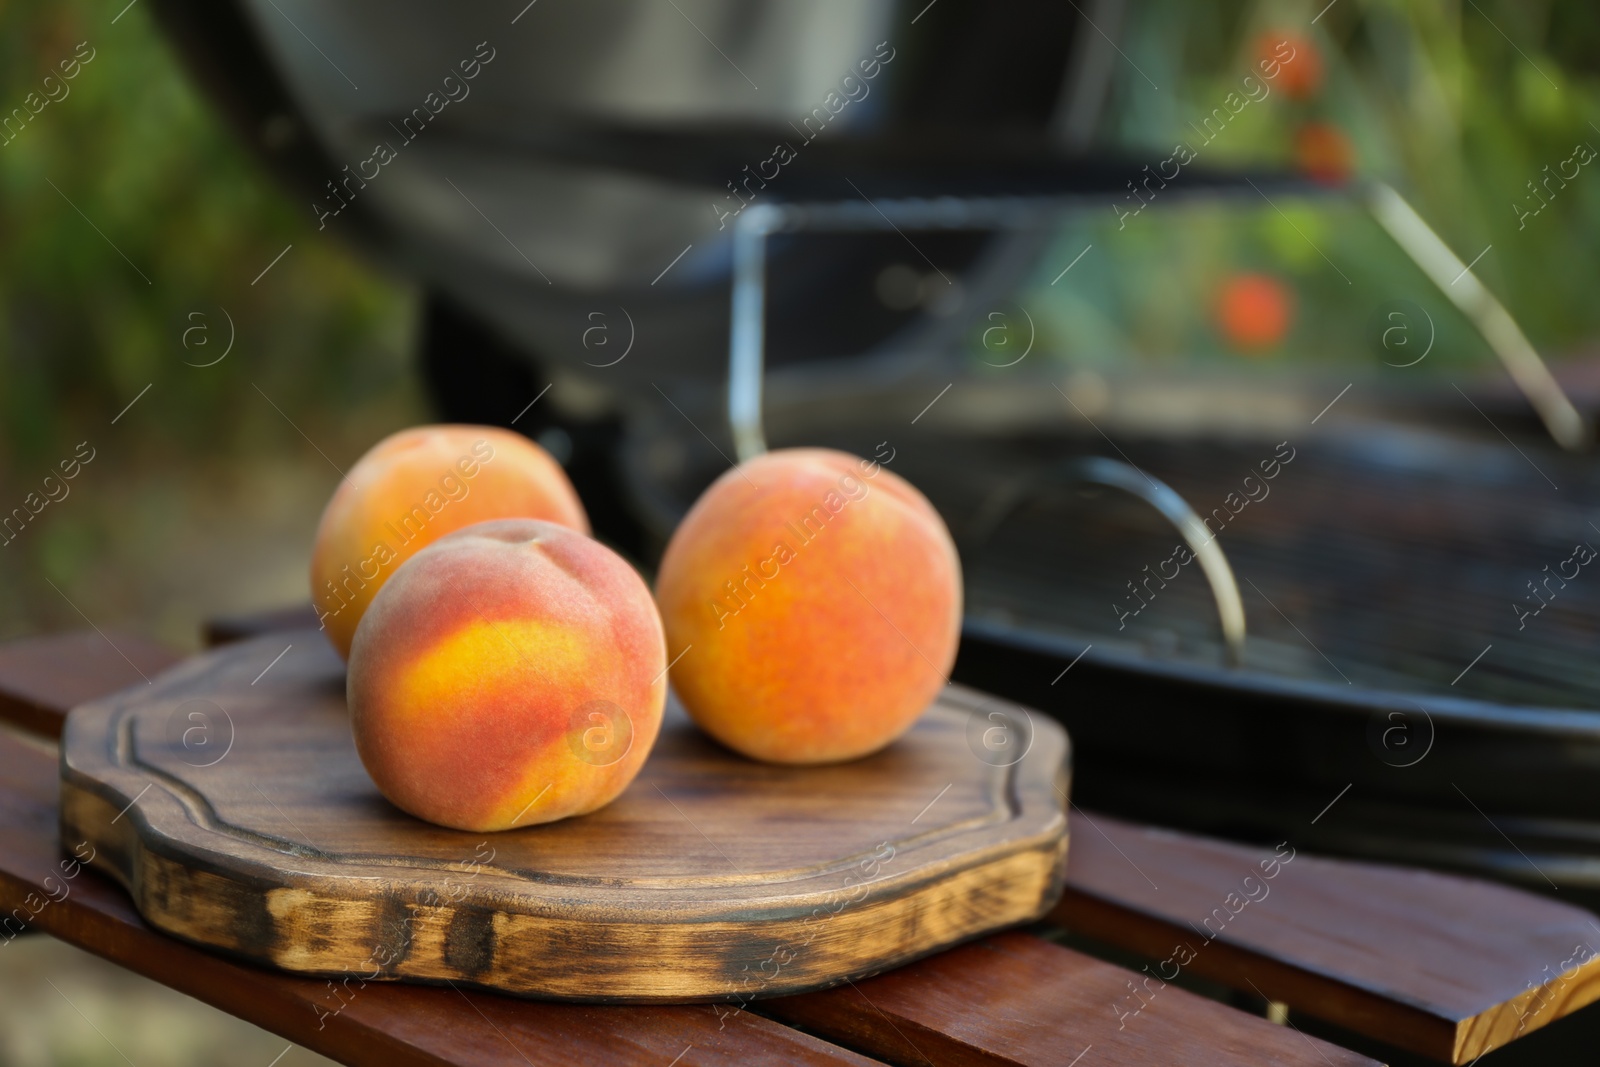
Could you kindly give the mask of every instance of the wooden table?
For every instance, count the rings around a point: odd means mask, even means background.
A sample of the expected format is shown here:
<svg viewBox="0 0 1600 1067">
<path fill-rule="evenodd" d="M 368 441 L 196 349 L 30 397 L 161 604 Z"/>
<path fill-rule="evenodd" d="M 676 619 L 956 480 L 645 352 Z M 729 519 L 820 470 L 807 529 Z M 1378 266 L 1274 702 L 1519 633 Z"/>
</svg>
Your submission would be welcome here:
<svg viewBox="0 0 1600 1067">
<path fill-rule="evenodd" d="M 1292 846 L 1250 847 L 1137 825 L 1074 808 L 1066 894 L 1047 928 L 993 935 L 883 975 L 830 990 L 743 1005 L 572 1006 L 453 989 L 376 982 L 358 988 L 330 1018 L 325 983 L 241 964 L 157 933 L 144 924 L 121 890 L 75 863 L 58 840 L 57 738 L 67 709 L 82 701 L 152 677 L 180 657 L 137 637 L 89 631 L 0 645 L 0 884 L 0 927 L 8 938 L 24 930 L 46 932 L 344 1062 L 396 1064 L 869 1064 L 1283 1064 L 1338 1067 L 1379 1061 L 1301 1032 L 1292 1019 L 1314 1020 L 1375 1049 L 1400 1049 L 1459 1065 L 1600 999 L 1600 926 L 1586 910 L 1470 878 L 1310 856 Z M 1290 1022 L 1284 1026 L 1179 987 L 1197 978 L 1231 988 Z M 304 621 L 292 613 L 211 628 L 213 640 Z M 1090 937 L 1129 966 L 1108 962 L 1060 943 L 1063 930 Z"/>
</svg>

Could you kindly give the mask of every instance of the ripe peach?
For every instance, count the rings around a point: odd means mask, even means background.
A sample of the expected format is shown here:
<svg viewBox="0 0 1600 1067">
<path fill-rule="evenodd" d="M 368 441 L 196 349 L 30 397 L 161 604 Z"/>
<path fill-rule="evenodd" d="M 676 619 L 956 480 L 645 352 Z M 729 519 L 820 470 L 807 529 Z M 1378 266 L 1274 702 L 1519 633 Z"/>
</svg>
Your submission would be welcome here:
<svg viewBox="0 0 1600 1067">
<path fill-rule="evenodd" d="M 509 519 L 477 524 L 441 538 L 412 557 L 383 585 L 357 628 L 349 661 L 347 696 L 357 751 L 377 787 L 397 807 L 428 821 L 475 832 L 505 829 L 596 811 L 620 794 L 641 768 L 659 731 L 666 693 L 664 635 L 645 581 L 611 549 L 567 527 L 537 520 Z"/>
<path fill-rule="evenodd" d="M 915 488 L 877 463 L 827 449 L 794 449 L 768 453 L 723 474 L 696 502 L 672 537 L 658 569 L 657 595 L 671 650 L 680 657 L 671 670 L 672 683 L 694 721 L 725 745 L 751 757 L 785 764 L 850 760 L 883 748 L 907 729 L 943 686 L 957 650 L 962 600 L 960 565 L 952 539 L 938 513 Z"/>
<path fill-rule="evenodd" d="M 405 429 L 384 439 L 362 456 L 336 490 L 323 513 L 314 541 L 311 572 L 313 603 L 334 647 L 348 660 L 354 631 L 373 597 L 402 562 L 446 533 L 492 518 L 532 518 L 549 520 L 588 533 L 588 518 L 562 467 L 540 446 L 513 432 L 488 426 L 436 425 Z"/>
</svg>

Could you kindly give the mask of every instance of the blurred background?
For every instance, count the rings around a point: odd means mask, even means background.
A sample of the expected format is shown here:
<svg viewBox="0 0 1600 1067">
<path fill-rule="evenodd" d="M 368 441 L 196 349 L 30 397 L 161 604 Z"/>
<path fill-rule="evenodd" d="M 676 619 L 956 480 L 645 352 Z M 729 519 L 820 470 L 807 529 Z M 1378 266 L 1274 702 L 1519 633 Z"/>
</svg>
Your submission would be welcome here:
<svg viewBox="0 0 1600 1067">
<path fill-rule="evenodd" d="M 96 457 L 62 503 L 51 503 L 0 554 L 0 635 L 82 624 L 129 625 L 192 644 L 198 617 L 300 599 L 309 533 L 338 472 L 385 432 L 436 416 L 418 367 L 429 292 L 396 259 L 365 255 L 357 225 L 318 227 L 316 213 L 283 188 L 190 77 L 144 3 L 110 14 L 100 5 L 19 1 L 0 9 L 7 108 L 46 94 L 45 79 L 85 41 L 91 55 L 60 100 L 8 128 L 0 160 L 4 197 L 0 478 L 9 510 L 85 440 Z M 1475 269 L 1550 361 L 1579 364 L 1593 356 L 1600 311 L 1592 297 L 1600 187 L 1584 170 L 1531 219 L 1532 184 L 1593 141 L 1600 15 L 1583 3 L 1419 4 L 1344 1 L 1310 24 L 1314 3 L 1145 3 L 1121 9 L 1092 150 L 1129 161 L 1096 205 L 1057 222 L 1012 296 L 1038 327 L 1029 370 L 1042 365 L 1094 404 L 1100 380 L 1142 369 L 1156 375 L 1376 377 L 1385 371 L 1374 324 L 1397 297 L 1426 294 L 1439 334 L 1431 356 L 1390 387 L 1450 395 L 1449 380 L 1503 377 L 1485 344 L 1355 202 L 1287 194 L 1173 201 L 1120 224 L 1117 212 L 1136 205 L 1121 185 L 1192 141 L 1204 167 L 1298 172 L 1329 180 L 1375 174 L 1399 186 L 1463 260 L 1491 245 Z M 1280 39 L 1304 55 L 1207 145 L 1195 130 Z M 872 295 L 893 312 L 938 303 L 928 263 L 900 245 L 907 262 L 870 279 Z M 979 314 L 961 337 L 973 365 L 996 364 L 994 322 Z M 585 359 L 588 304 L 570 306 L 560 357 Z M 719 366 L 722 340 L 713 328 L 698 344 L 697 367 Z M 747 88 L 709 47 L 689 58 Z M 471 56 L 477 27 L 465 26 L 451 55 Z M 1067 284 L 1051 284 L 1059 269 L 1092 244 Z M 469 240 L 509 255 L 487 226 Z M 411 74 L 416 104 L 438 79 Z M 294 138 L 290 119 L 256 141 Z M 399 185 L 407 166 L 431 161 L 403 156 L 391 164 Z M 686 50 L 697 37 L 686 23 L 671 41 Z M 670 253 L 632 266 L 647 279 Z M 262 35 L 295 35 L 286 17 Z M 390 30 L 374 14 L 372 47 Z M 698 199 L 702 231 L 717 219 Z M 536 10 L 515 28 L 539 32 Z"/>
<path fill-rule="evenodd" d="M 1479 331 L 1372 216 L 1362 191 L 1375 179 L 1395 187 L 1510 313 L 1582 413 L 1600 401 L 1600 177 L 1600 8 L 1573 0 L 1045 3 L 718 4 L 507 2 L 441 16 L 418 4 L 7 2 L 0 10 L 0 514 L 27 510 L 0 538 L 0 638 L 96 624 L 196 648 L 202 619 L 305 601 L 310 536 L 341 471 L 389 431 L 440 418 L 517 424 L 569 464 L 602 534 L 647 570 L 676 514 L 734 453 L 720 399 L 727 356 L 731 219 L 754 187 L 737 185 L 791 129 L 798 152 L 767 198 L 851 200 L 995 186 L 1071 194 L 1073 205 L 1006 239 L 955 233 L 785 237 L 771 244 L 769 431 L 774 443 L 835 443 L 869 454 L 881 439 L 949 517 L 976 509 L 961 479 L 991 486 L 1036 458 L 1086 450 L 1136 460 L 1207 510 L 1282 439 L 1311 440 L 1342 418 L 1346 435 L 1281 479 L 1306 478 L 1275 519 L 1246 512 L 1224 543 L 1265 593 L 1249 603 L 1252 669 L 1287 678 L 1566 707 L 1593 707 L 1595 593 L 1577 588 L 1524 662 L 1450 679 L 1484 643 L 1510 641 L 1522 581 L 1566 556 L 1600 493 L 1588 453 L 1557 449 Z M 1133 540 L 1128 562 L 1051 574 L 1052 606 L 1033 608 L 1011 595 L 1032 578 L 967 558 L 974 621 L 1059 636 L 1061 656 L 1090 641 L 1144 661 L 1222 663 L 1208 591 L 1194 575 L 1129 635 L 1116 625 L 1123 582 L 1170 552 L 1171 532 L 1111 509 L 1093 547 Z M 1355 461 L 1358 482 L 1404 470 L 1390 501 L 1447 481 L 1496 533 L 1501 570 L 1458 611 L 1450 571 L 1411 587 L 1436 531 L 1409 515 L 1410 548 L 1367 544 L 1347 591 L 1315 528 L 1351 510 L 1328 472 Z M 0 997 L 0 1063 L 111 1063 L 72 1014 L 22 995 Z M 134 996 L 183 1000 L 37 939 L 0 953 L 0 982 L 66 967 L 108 1010 Z M 280 1046 L 271 1037 L 227 1038 L 229 1022 L 185 1001 L 196 1037 L 189 1053 L 152 1040 L 135 1062 L 265 1062 Z M 1359 611 L 1376 618 L 1470 616 L 1466 632 L 1373 648 Z M 864 59 L 890 54 L 866 94 L 811 143 L 802 124 Z M 1048 558 L 1080 502 L 1042 506 L 1002 558 Z M 1138 187 L 1182 142 L 1196 157 L 1173 182 Z M 370 182 L 339 184 L 374 157 L 374 140 L 399 146 Z M 477 56 L 470 96 L 431 106 Z M 952 455 L 990 457 L 939 483 Z M 1361 534 L 1383 528 L 1385 503 L 1363 514 Z"/>
</svg>

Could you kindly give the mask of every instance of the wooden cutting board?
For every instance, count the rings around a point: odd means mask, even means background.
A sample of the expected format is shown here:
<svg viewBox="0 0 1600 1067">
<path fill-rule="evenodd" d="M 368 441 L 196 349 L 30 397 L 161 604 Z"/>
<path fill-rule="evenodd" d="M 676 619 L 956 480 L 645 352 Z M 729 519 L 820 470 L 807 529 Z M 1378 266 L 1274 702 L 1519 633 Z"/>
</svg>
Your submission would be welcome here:
<svg viewBox="0 0 1600 1067">
<path fill-rule="evenodd" d="M 73 710 L 62 738 L 62 835 L 123 884 L 150 924 L 178 937 L 296 972 L 349 976 L 342 985 L 379 979 L 454 982 L 538 997 L 603 1001 L 670 1001 L 767 996 L 816 989 L 890 968 L 962 940 L 1044 915 L 1061 893 L 1066 844 L 1067 737 L 1054 721 L 970 690 L 950 685 L 907 735 L 878 755 L 844 765 L 790 769 L 751 762 L 709 741 L 671 700 L 659 740 L 639 777 L 615 803 L 589 816 L 499 833 L 473 834 L 424 823 L 390 806 L 374 788 L 355 754 L 345 705 L 343 665 L 318 632 L 308 630 L 231 645 L 188 660 L 153 680 Z"/>
</svg>

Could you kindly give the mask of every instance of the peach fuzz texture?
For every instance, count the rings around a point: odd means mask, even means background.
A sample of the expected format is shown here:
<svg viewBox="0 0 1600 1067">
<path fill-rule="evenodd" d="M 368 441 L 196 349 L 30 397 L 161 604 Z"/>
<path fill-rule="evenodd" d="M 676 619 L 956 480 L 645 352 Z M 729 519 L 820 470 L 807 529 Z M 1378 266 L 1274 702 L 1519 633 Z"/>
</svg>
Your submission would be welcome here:
<svg viewBox="0 0 1600 1067">
<path fill-rule="evenodd" d="M 792 449 L 765 454 L 722 475 L 697 501 L 674 534 L 660 564 L 656 589 L 671 652 L 683 656 L 671 669 L 672 685 L 696 723 L 724 744 L 752 758 L 781 763 L 818 763 L 852 759 L 878 750 L 906 731 L 942 688 L 954 661 L 961 623 L 962 589 L 958 554 L 943 521 L 920 491 L 879 465 L 828 449 Z"/>
<path fill-rule="evenodd" d="M 332 644 L 347 661 L 355 628 L 377 592 L 404 560 L 445 534 L 493 518 L 540 518 L 589 533 L 588 518 L 564 470 L 544 449 L 516 433 L 488 426 L 435 425 L 405 429 L 386 438 L 366 452 L 340 483 L 324 511 L 314 539 L 311 573 L 312 600 Z"/>
<path fill-rule="evenodd" d="M 395 806 L 430 822 L 465 830 L 490 832 L 596 811 L 620 794 L 643 766 L 659 731 L 667 688 L 664 635 L 649 589 L 633 568 L 607 547 L 566 527 L 535 520 L 499 520 L 459 530 L 417 553 L 383 586 L 356 631 L 347 677 L 347 694 L 357 751 L 377 787 Z"/>
</svg>

